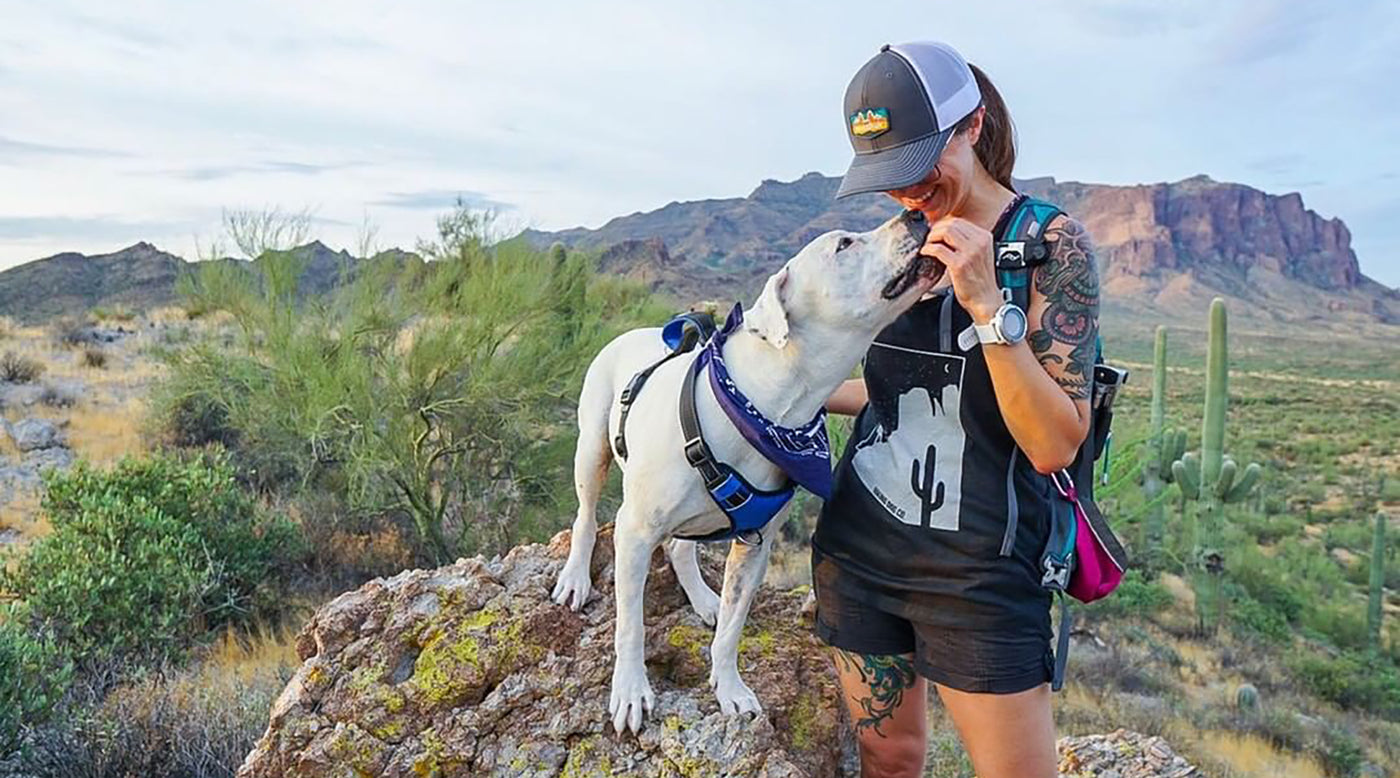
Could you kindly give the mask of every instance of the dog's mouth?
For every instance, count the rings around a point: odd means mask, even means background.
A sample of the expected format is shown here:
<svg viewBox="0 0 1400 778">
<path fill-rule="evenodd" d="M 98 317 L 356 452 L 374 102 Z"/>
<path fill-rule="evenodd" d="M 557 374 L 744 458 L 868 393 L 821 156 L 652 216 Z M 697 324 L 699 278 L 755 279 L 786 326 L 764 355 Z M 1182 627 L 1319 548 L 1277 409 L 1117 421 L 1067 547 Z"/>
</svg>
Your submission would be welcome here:
<svg viewBox="0 0 1400 778">
<path fill-rule="evenodd" d="M 882 297 L 886 299 L 895 299 L 905 293 L 919 281 L 921 277 L 929 279 L 932 283 L 936 283 L 947 269 L 942 262 L 934 258 L 915 253 L 901 270 L 887 282 L 882 291 Z"/>
</svg>

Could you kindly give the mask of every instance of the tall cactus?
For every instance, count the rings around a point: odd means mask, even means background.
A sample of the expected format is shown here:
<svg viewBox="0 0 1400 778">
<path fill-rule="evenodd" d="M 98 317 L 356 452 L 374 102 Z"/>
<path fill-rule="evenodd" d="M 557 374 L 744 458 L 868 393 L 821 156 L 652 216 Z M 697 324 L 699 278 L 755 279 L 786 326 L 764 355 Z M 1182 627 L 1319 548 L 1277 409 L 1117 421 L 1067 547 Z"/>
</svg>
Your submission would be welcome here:
<svg viewBox="0 0 1400 778">
<path fill-rule="evenodd" d="M 1160 498 L 1169 483 L 1173 481 L 1172 464 L 1184 454 L 1186 434 L 1165 428 L 1166 363 L 1167 332 L 1165 326 L 1157 326 L 1155 336 L 1153 382 L 1150 423 L 1150 435 L 1142 464 L 1143 488 L 1146 499 L 1150 507 L 1144 527 L 1146 555 L 1150 565 L 1160 558 L 1165 522 L 1165 509 Z"/>
<path fill-rule="evenodd" d="M 1198 457 L 1193 451 L 1172 464 L 1172 471 L 1184 496 L 1197 502 L 1195 522 L 1191 529 L 1198 617 L 1202 631 L 1208 634 L 1215 632 L 1223 615 L 1221 576 L 1223 572 L 1224 505 L 1243 501 L 1257 484 L 1261 471 L 1260 465 L 1252 463 L 1241 470 L 1234 460 L 1224 454 L 1225 425 L 1228 396 L 1227 320 L 1224 301 L 1217 297 L 1211 304 L 1209 324 L 1209 342 L 1201 451 Z"/>
<path fill-rule="evenodd" d="M 1384 513 L 1377 513 L 1375 520 L 1370 566 L 1368 621 L 1368 646 L 1374 653 L 1380 650 L 1380 639 L 1383 614 L 1383 592 L 1385 577 L 1385 529 L 1386 519 Z"/>
</svg>

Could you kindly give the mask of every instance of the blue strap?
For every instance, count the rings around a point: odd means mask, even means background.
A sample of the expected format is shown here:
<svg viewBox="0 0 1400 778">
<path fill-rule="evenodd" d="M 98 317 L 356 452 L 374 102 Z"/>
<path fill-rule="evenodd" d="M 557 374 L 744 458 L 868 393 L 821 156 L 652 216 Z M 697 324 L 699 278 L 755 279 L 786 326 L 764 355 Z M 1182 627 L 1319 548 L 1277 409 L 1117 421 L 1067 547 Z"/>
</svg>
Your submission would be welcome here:
<svg viewBox="0 0 1400 778">
<path fill-rule="evenodd" d="M 1054 653 L 1054 669 L 1052 679 L 1052 691 L 1058 692 L 1063 688 L 1065 672 L 1070 645 L 1070 638 L 1073 620 L 1069 608 L 1069 604 L 1062 591 L 1058 595 L 1060 606 L 1060 623 L 1056 649 Z"/>
</svg>

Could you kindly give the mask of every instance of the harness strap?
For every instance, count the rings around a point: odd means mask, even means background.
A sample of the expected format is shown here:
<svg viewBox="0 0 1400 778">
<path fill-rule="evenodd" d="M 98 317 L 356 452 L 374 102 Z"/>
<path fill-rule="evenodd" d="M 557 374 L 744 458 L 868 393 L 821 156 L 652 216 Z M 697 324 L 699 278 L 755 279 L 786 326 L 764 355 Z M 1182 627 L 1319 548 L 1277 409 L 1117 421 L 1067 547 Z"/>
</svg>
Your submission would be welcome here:
<svg viewBox="0 0 1400 778">
<path fill-rule="evenodd" d="M 684 439 L 684 454 L 688 463 L 698 471 L 711 498 L 726 516 L 731 526 L 701 535 L 673 535 L 680 539 L 702 541 L 736 540 L 747 545 L 756 546 L 762 542 L 761 530 L 794 494 L 795 488 L 791 483 L 784 489 L 772 491 L 756 489 L 736 471 L 717 460 L 703 438 L 696 409 L 695 388 L 701 367 L 701 354 L 693 360 L 682 383 L 679 405 L 679 419 Z"/>
<path fill-rule="evenodd" d="M 653 372 L 663 364 L 678 355 L 692 350 L 703 333 L 697 327 L 684 327 L 679 336 L 679 341 L 674 349 L 659 360 L 635 375 L 621 392 L 619 399 L 621 408 L 618 431 L 613 440 L 614 451 L 620 460 L 626 460 L 628 453 L 625 440 L 626 425 L 631 406 L 642 387 Z"/>
<path fill-rule="evenodd" d="M 1019 456 L 1019 448 L 1013 446 L 1012 453 L 1009 459 L 1006 475 L 1006 489 L 1008 513 L 1004 536 L 999 556 L 1004 557 L 1010 556 L 1014 548 L 1015 537 L 1017 532 L 1019 516 L 1019 507 L 1014 478 L 1016 462 Z"/>
<path fill-rule="evenodd" d="M 940 330 L 940 351 L 946 354 L 951 354 L 953 350 L 952 320 L 953 304 L 955 297 L 953 290 L 949 287 L 945 292 L 939 312 L 940 320 L 939 326 Z"/>
<path fill-rule="evenodd" d="M 1069 604 L 1063 592 L 1059 591 L 1057 595 L 1060 605 L 1060 623 L 1056 649 L 1054 653 L 1054 668 L 1051 687 L 1053 691 L 1060 691 L 1064 683 L 1065 670 L 1070 646 L 1073 618 L 1069 608 Z"/>
</svg>

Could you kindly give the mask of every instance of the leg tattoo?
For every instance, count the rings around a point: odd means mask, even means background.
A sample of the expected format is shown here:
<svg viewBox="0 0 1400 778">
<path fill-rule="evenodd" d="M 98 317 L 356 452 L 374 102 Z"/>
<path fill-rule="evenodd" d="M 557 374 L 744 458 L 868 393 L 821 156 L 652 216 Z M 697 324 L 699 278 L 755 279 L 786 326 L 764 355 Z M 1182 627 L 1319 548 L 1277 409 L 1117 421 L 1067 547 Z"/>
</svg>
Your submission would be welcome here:
<svg viewBox="0 0 1400 778">
<path fill-rule="evenodd" d="M 904 691 L 915 683 L 915 678 L 911 659 L 900 655 L 880 655 L 855 653 L 837 649 L 836 654 L 842 672 L 855 672 L 859 674 L 862 684 L 869 687 L 869 695 L 858 697 L 859 705 L 865 714 L 855 722 L 858 735 L 869 728 L 882 737 L 887 737 L 880 729 L 880 723 L 891 718 L 902 701 Z"/>
</svg>

